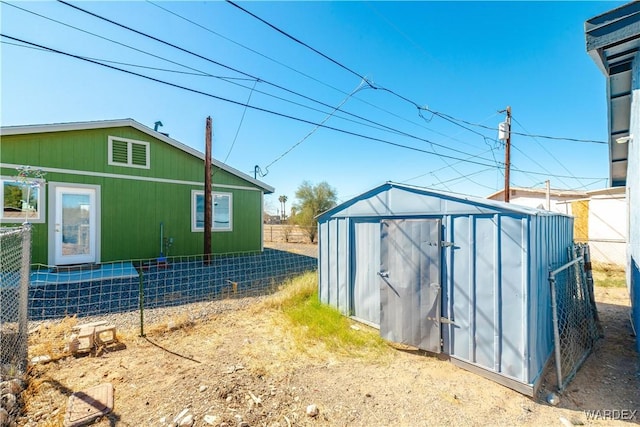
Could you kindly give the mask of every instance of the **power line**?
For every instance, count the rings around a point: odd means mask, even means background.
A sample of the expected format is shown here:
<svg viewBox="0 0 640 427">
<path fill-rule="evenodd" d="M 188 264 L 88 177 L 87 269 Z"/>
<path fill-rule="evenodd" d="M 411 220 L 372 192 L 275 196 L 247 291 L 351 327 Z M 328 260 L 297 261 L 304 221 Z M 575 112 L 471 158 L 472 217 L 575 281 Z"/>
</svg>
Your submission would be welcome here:
<svg viewBox="0 0 640 427">
<path fill-rule="evenodd" d="M 565 137 L 561 137 L 544 135 L 539 135 L 528 133 L 523 133 L 511 131 L 512 134 L 526 137 L 547 139 L 554 140 L 562 140 L 574 142 L 591 143 L 604 144 L 608 145 L 608 142 L 598 140 L 586 139 L 581 139 Z M 444 113 L 429 109 L 428 107 L 424 107 L 425 110 L 446 120 L 459 122 L 497 132 L 498 130 L 497 128 L 488 126 L 478 123 L 473 123 L 462 119 L 456 118 L 450 115 Z"/>
<path fill-rule="evenodd" d="M 361 74 L 355 71 L 338 61 L 321 52 L 313 47 L 267 21 L 230 0 L 225 0 L 230 4 L 246 13 L 288 38 L 305 47 L 333 63 L 341 68 L 358 77 L 368 83 L 371 88 L 387 92 L 415 106 L 419 110 L 424 109 L 425 108 L 410 99 L 392 90 L 375 84 Z"/>
<path fill-rule="evenodd" d="M 197 71 L 205 76 L 220 78 L 226 81 L 227 78 L 212 75 L 205 72 L 148 52 L 97 34 L 90 32 L 69 24 L 44 16 L 32 11 L 11 4 L 5 3 L 13 7 L 59 24 L 93 36 L 156 58 L 190 69 Z M 431 144 L 433 144 L 449 150 L 463 154 L 466 154 L 466 152 L 449 147 L 399 130 L 376 122 L 361 116 L 346 111 L 338 108 L 340 112 L 359 119 L 371 124 L 379 130 L 383 130 L 405 136 Z M 284 98 L 255 89 L 255 83 L 253 88 L 248 87 L 228 80 L 227 82 L 289 103 L 318 112 L 325 112 Z M 298 93 L 293 91 L 288 91 L 294 94 L 305 98 L 319 104 L 333 109 L 333 106 Z M 251 80 L 263 82 L 281 89 L 286 89 L 278 85 L 275 85 L 267 81 L 245 73 L 247 75 L 252 77 Z M 104 60 L 83 56 L 77 55 L 78 57 L 86 59 L 94 59 L 101 62 L 119 63 L 120 62 Z M 340 119 L 359 123 L 355 121 L 344 117 L 339 117 Z M 17 45 L 26 48 L 37 49 L 31 46 Z M 136 66 L 135 64 L 121 63 L 121 65 Z M 40 49 L 45 51 L 48 49 Z M 334 115 L 335 109 L 332 113 Z"/>
<path fill-rule="evenodd" d="M 320 80 L 314 77 L 275 59 L 258 51 L 225 36 L 205 26 L 186 17 L 164 7 L 150 0 L 145 0 L 149 3 L 168 13 L 181 19 L 191 24 L 253 53 L 277 64 L 324 86 L 332 89 L 346 96 L 349 93 L 326 82 Z M 427 127 L 419 123 L 398 115 L 386 109 L 354 96 L 355 100 L 392 116 L 398 119 L 412 124 L 453 140 L 464 144 L 464 142 Z M 339 111 L 349 114 L 351 114 L 343 110 Z M 264 80 L 261 81 L 266 83 Z"/>
<path fill-rule="evenodd" d="M 1 33 L 0 36 L 16 41 L 44 49 L 59 54 L 77 59 L 107 68 L 125 73 L 193 93 L 198 94 L 222 101 L 238 105 L 292 120 L 321 127 L 348 135 L 354 136 L 368 140 L 383 143 L 389 145 L 443 158 L 447 158 L 455 160 L 462 160 L 468 163 L 494 167 L 493 165 L 470 160 L 464 160 L 457 157 L 441 154 L 410 146 L 362 134 L 355 132 L 326 125 L 264 108 L 255 106 L 226 98 L 202 91 L 135 72 L 106 64 L 52 48 Z"/>
<path fill-rule="evenodd" d="M 212 77 L 224 80 L 228 77 L 215 76 L 205 72 L 197 72 L 192 73 L 183 71 L 167 69 L 136 64 L 80 55 L 75 55 L 81 59 L 87 59 L 103 63 L 123 65 L 130 67 L 140 68 L 173 73 L 207 77 Z M 250 87 L 232 82 L 227 82 L 238 86 L 291 104 L 318 112 L 325 113 L 325 111 L 302 104 L 263 91 L 255 90 L 256 80 L 250 79 L 254 81 L 254 86 Z M 36 50 L 44 52 L 52 53 L 51 49 L 42 48 L 4 41 L 1 41 L 2 44 L 10 45 L 22 48 Z M 385 130 L 382 125 L 376 127 L 375 122 L 368 120 L 375 125 L 364 125 L 369 127 L 390 132 L 393 131 Z M 343 117 L 337 117 L 341 119 L 363 125 L 363 123 Z M 149 54 L 153 56 L 166 61 L 173 62 L 165 58 Z M 123 44 L 126 47 L 137 50 L 136 48 Z M 239 80 L 251 80 L 240 78 L 231 78 Z M 108 39 L 106 39 L 115 43 L 119 42 Z M 72 27 L 81 31 L 85 31 L 75 27 Z M 102 36 L 89 33 L 98 37 Z M 139 52 L 146 53 L 144 50 Z M 175 64 L 181 65 L 175 61 Z M 401 133 L 399 131 L 394 133 Z M 64 25 L 68 24 L 60 23 Z"/>
<path fill-rule="evenodd" d="M 191 70 L 197 71 L 197 73 L 188 73 L 175 70 L 175 73 L 199 75 L 209 77 L 217 78 L 225 81 L 228 83 L 248 89 L 249 87 L 237 83 L 232 80 L 251 80 L 255 82 L 261 81 L 267 84 L 272 85 L 271 83 L 256 77 L 247 78 L 220 76 L 214 75 L 166 58 L 109 38 L 54 19 L 9 3 L 4 1 L 0 1 L 2 3 L 39 17 L 73 29 L 138 52 Z M 112 63 L 134 67 L 152 69 L 162 71 L 172 71 L 158 68 L 121 62 L 78 55 L 84 58 L 93 59 L 101 62 Z M 254 91 L 270 97 L 318 112 L 325 112 L 320 110 L 259 90 Z M 14 44 L 16 46 L 38 50 L 46 50 L 24 45 Z M 306 98 L 332 109 L 332 106 L 307 97 Z M 359 118 L 359 116 L 343 111 L 345 113 Z M 355 122 L 356 121 L 341 117 L 341 119 Z M 298 96 L 305 97 L 304 95 L 292 92 Z M 365 117 L 360 119 L 367 120 Z M 282 88 L 276 85 L 280 90 Z"/>
<path fill-rule="evenodd" d="M 226 163 L 226 162 L 230 155 L 233 149 L 243 123 L 246 112 L 248 107 L 246 106 L 245 106 L 235 135 L 233 141 L 225 158 L 222 163 Z M 249 95 L 246 103 L 248 104 L 250 102 L 253 91 L 254 90 L 257 83 L 257 81 L 255 81 L 252 89 Z"/>
<path fill-rule="evenodd" d="M 153 54 L 149 52 L 98 34 L 83 29 L 78 27 L 52 18 L 7 2 L 3 0 L 0 0 L 0 3 L 13 7 L 27 13 L 31 14 L 58 24 L 101 39 L 135 51 L 178 66 L 195 71 L 209 77 L 212 77 L 224 80 L 256 80 L 255 77 L 250 78 L 228 77 L 218 76 L 207 73 L 203 71 L 163 57 Z M 92 57 L 86 57 L 90 59 Z"/>
<path fill-rule="evenodd" d="M 400 94 L 391 89 L 376 85 L 359 73 L 355 71 L 338 61 L 321 52 L 308 44 L 302 41 L 271 23 L 242 7 L 230 0 L 225 0 L 230 4 L 239 9 L 268 26 L 286 37 L 307 48 L 326 59 L 352 74 L 367 82 L 371 88 L 387 92 L 413 105 L 419 110 L 424 110 L 432 112 L 440 117 L 453 122 L 454 121 L 462 122 L 473 126 L 477 126 L 496 131 L 497 129 L 461 120 L 448 115 L 431 110 Z M 542 135 L 524 134 L 513 132 L 511 133 L 524 136 L 550 139 L 557 140 L 564 140 L 578 142 L 585 142 L 603 144 L 608 144 L 608 142 L 593 140 L 559 137 Z M 467 128 L 471 132 L 476 133 L 484 138 L 488 138 L 486 136 Z"/>
<path fill-rule="evenodd" d="M 196 76 L 207 77 L 216 77 L 205 73 L 197 72 L 189 72 L 148 66 L 104 59 L 100 58 L 78 55 L 83 58 L 102 62 L 107 63 L 127 66 L 132 67 L 172 73 Z M 23 44 L 7 42 L 8 41 L 3 41 L 0 43 L 4 44 L 22 48 L 36 50 L 44 52 L 48 52 L 47 49 L 44 49 L 36 47 L 23 45 Z"/>
<path fill-rule="evenodd" d="M 198 71 L 199 74 L 193 73 L 196 75 L 201 75 L 221 79 L 229 83 L 248 89 L 250 88 L 230 80 L 252 80 L 255 82 L 260 81 L 283 90 L 288 89 L 248 74 L 251 78 L 228 77 L 216 76 L 157 55 L 148 52 L 100 35 L 37 13 L 3 1 L 0 2 L 23 11 L 53 22 L 113 43 L 153 57 L 191 70 Z M 301 104 L 260 90 L 255 90 L 255 84 L 252 91 L 298 106 L 315 111 L 324 113 L 324 111 Z M 395 129 L 381 125 L 358 115 L 341 110 L 341 112 L 365 121 L 381 127 L 385 127 L 393 132 L 400 133 L 402 132 Z M 83 56 L 85 58 L 94 59 L 98 61 L 143 68 L 155 69 L 155 67 L 146 67 L 144 66 Z M 330 105 L 322 102 L 293 91 L 288 92 L 307 99 L 329 108 L 334 108 Z M 356 121 L 343 117 L 339 117 L 343 120 L 351 121 L 357 123 Z M 38 49 L 33 47 L 15 44 L 25 48 Z M 179 74 L 184 72 L 175 71 Z"/>
<path fill-rule="evenodd" d="M 572 175 L 572 172 L 561 162 L 548 150 L 534 137 L 534 141 L 552 158 L 568 173 Z M 522 129 L 526 131 L 526 130 L 522 124 L 515 118 L 512 119 L 522 128 Z M 575 178 L 578 182 L 580 184 L 585 188 L 587 187 L 577 178 Z"/>
<path fill-rule="evenodd" d="M 544 166 L 537 161 L 535 160 L 522 150 L 517 147 L 516 145 L 512 144 L 512 147 L 534 163 L 542 169 L 548 173 L 550 173 L 550 171 Z M 565 182 L 561 180 L 560 180 L 562 184 L 568 187 L 570 186 Z"/>
<path fill-rule="evenodd" d="M 308 120 L 259 107 L 215 95 L 199 90 L 180 85 L 142 74 L 103 63 L 80 56 L 41 45 L 21 39 L 0 33 L 0 36 L 48 51 L 77 59 L 114 70 L 122 72 L 179 89 L 213 98 L 226 102 L 242 106 L 297 121 L 314 125 L 346 134 L 359 137 L 365 139 L 415 151 L 444 158 L 463 161 L 469 163 L 485 166 L 495 167 L 494 165 L 437 153 L 401 144 L 343 129 L 341 129 Z M 521 172 L 526 172 L 534 174 L 545 175 L 537 172 L 514 169 Z M 552 175 L 554 176 L 565 177 L 561 175 Z M 584 179 L 596 179 L 594 178 L 581 178 Z M 571 178 L 579 178 L 572 175 Z"/>
<path fill-rule="evenodd" d="M 269 167 L 271 166 L 291 152 L 292 150 L 301 144 L 305 141 L 314 133 L 325 123 L 326 123 L 339 108 L 347 102 L 350 97 L 362 88 L 365 81 L 362 81 L 347 97 L 343 99 L 341 103 L 336 107 L 333 112 L 329 114 L 317 125 L 301 139 L 265 167 L 265 173 L 260 172 L 262 176 L 266 176 L 269 171 Z"/>
<path fill-rule="evenodd" d="M 290 93 L 332 109 L 334 107 L 330 105 L 279 85 L 270 82 L 219 62 L 151 35 L 135 29 L 69 3 L 63 0 L 58 0 L 58 2 L 94 17 L 135 33 L 194 56 L 254 79 Z M 370 119 L 353 114 L 338 108 L 338 111 L 376 125 L 395 133 L 441 147 L 445 149 L 463 154 L 467 154 L 466 152 L 431 141 L 370 120 Z M 366 77 L 362 77 L 362 81 L 365 81 L 369 87 L 373 87 Z M 482 160 L 490 161 L 487 158 Z M 333 110 L 332 114 L 336 113 Z M 242 8 L 234 4 L 237 7 Z M 276 96 L 267 94 L 270 96 Z"/>
<path fill-rule="evenodd" d="M 189 23 L 212 34 L 238 46 L 279 65 L 307 78 L 332 89 L 345 95 L 348 95 L 348 93 L 340 89 L 292 67 L 273 58 L 247 46 L 223 35 L 184 16 L 162 6 L 161 5 L 150 0 L 145 0 L 150 4 L 164 11 Z"/>
<path fill-rule="evenodd" d="M 400 181 L 402 183 L 407 183 L 409 182 L 428 175 L 433 174 L 444 168 L 443 168 L 436 170 L 425 173 Z M 480 174 L 485 172 L 492 171 L 496 168 L 493 167 L 483 169 L 467 174 L 468 177 Z M 463 177 L 459 176 L 442 182 L 452 182 L 454 181 L 463 179 Z"/>
<path fill-rule="evenodd" d="M 286 32 L 265 20 L 261 18 L 230 0 L 225 0 L 230 4 L 248 14 L 283 35 L 301 45 L 309 49 L 342 68 L 347 71 L 356 76 L 362 81 L 367 82 L 371 87 L 375 89 L 375 87 L 370 84 L 367 78 L 351 69 L 338 61 L 335 60 Z"/>
</svg>

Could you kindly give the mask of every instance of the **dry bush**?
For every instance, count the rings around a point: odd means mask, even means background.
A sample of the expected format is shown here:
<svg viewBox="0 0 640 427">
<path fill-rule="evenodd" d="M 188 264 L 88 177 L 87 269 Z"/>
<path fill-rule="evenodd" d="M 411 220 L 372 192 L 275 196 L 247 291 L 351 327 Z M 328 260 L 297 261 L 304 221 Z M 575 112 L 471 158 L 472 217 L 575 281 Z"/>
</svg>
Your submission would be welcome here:
<svg viewBox="0 0 640 427">
<path fill-rule="evenodd" d="M 58 321 L 41 323 L 37 328 L 29 333 L 28 344 L 28 352 L 30 358 L 37 356 L 48 356 L 54 361 L 71 355 L 66 348 L 68 338 L 71 334 L 73 329 L 78 323 L 77 319 L 74 315 L 73 317 L 66 317 Z"/>
</svg>

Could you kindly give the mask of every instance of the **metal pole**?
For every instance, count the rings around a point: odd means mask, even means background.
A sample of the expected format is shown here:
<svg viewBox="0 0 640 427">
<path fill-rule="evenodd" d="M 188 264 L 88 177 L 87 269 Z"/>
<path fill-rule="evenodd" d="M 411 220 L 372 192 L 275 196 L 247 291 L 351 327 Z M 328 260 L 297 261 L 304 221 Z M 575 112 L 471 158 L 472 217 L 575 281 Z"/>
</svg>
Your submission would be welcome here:
<svg viewBox="0 0 640 427">
<path fill-rule="evenodd" d="M 550 273 L 549 279 L 550 285 L 551 295 L 552 311 L 552 315 L 554 334 L 554 345 L 556 368 L 557 373 L 558 389 L 560 391 L 562 391 L 562 378 L 561 355 L 560 343 L 559 328 L 557 310 L 556 282 L 554 273 Z"/>
<path fill-rule="evenodd" d="M 19 297 L 19 316 L 18 335 L 20 350 L 20 357 L 19 368 L 22 373 L 26 373 L 28 350 L 28 295 L 30 279 L 31 247 L 31 237 L 32 229 L 30 223 L 24 223 L 22 227 L 23 231 L 22 236 L 22 246 Z"/>
<path fill-rule="evenodd" d="M 545 182 L 546 194 L 546 198 L 547 210 L 550 211 L 551 211 L 550 191 L 550 180 L 546 180 Z"/>
<path fill-rule="evenodd" d="M 144 282 L 143 275 L 144 277 L 142 261 L 140 265 L 139 280 L 139 298 L 140 320 L 140 336 L 143 337 L 145 336 L 144 331 Z"/>
<path fill-rule="evenodd" d="M 550 273 L 551 277 L 556 275 L 560 272 L 577 263 L 583 261 L 583 255 L 579 257 L 574 259 L 555 270 Z"/>
<path fill-rule="evenodd" d="M 507 105 L 506 112 L 507 116 L 506 120 L 507 126 L 506 132 L 507 131 L 505 146 L 505 170 L 504 193 L 504 201 L 508 203 L 510 200 L 510 160 L 511 138 L 511 107 Z"/>
</svg>

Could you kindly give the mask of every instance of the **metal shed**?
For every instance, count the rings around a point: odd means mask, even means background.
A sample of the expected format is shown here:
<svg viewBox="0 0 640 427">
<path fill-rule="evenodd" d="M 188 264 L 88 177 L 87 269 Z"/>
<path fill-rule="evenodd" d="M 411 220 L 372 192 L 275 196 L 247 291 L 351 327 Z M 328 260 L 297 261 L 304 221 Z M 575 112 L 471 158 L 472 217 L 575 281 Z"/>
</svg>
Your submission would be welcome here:
<svg viewBox="0 0 640 427">
<path fill-rule="evenodd" d="M 478 198 L 388 182 L 319 215 L 319 295 L 322 302 L 335 307 L 342 313 L 379 328 L 382 338 L 432 352 L 448 354 L 452 363 L 485 376 L 527 395 L 534 395 L 553 350 L 551 299 L 548 275 L 550 270 L 569 261 L 568 249 L 573 241 L 573 218 L 565 215 Z"/>
</svg>

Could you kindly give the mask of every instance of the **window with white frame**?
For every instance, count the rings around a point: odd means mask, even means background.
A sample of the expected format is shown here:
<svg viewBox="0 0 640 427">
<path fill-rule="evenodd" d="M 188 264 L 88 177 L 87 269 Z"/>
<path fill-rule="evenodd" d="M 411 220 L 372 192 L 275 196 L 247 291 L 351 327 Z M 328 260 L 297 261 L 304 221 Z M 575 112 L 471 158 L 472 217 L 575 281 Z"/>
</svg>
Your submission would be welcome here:
<svg viewBox="0 0 640 427">
<path fill-rule="evenodd" d="M 44 196 L 45 186 L 43 180 L 33 179 L 24 181 L 20 181 L 9 177 L 0 177 L 0 200 L 2 207 L 0 220 L 4 223 L 21 223 L 25 222 L 38 223 L 42 223 L 45 221 L 44 208 Z"/>
<path fill-rule="evenodd" d="M 233 206 L 232 199 L 232 193 L 212 192 L 212 222 L 211 231 L 232 231 Z M 204 231 L 204 210 L 205 202 L 204 191 L 192 190 L 192 231 L 197 232 Z"/>
<path fill-rule="evenodd" d="M 128 139 L 118 137 L 108 136 L 108 165 L 148 169 L 150 168 L 150 146 L 149 142 Z"/>
</svg>

